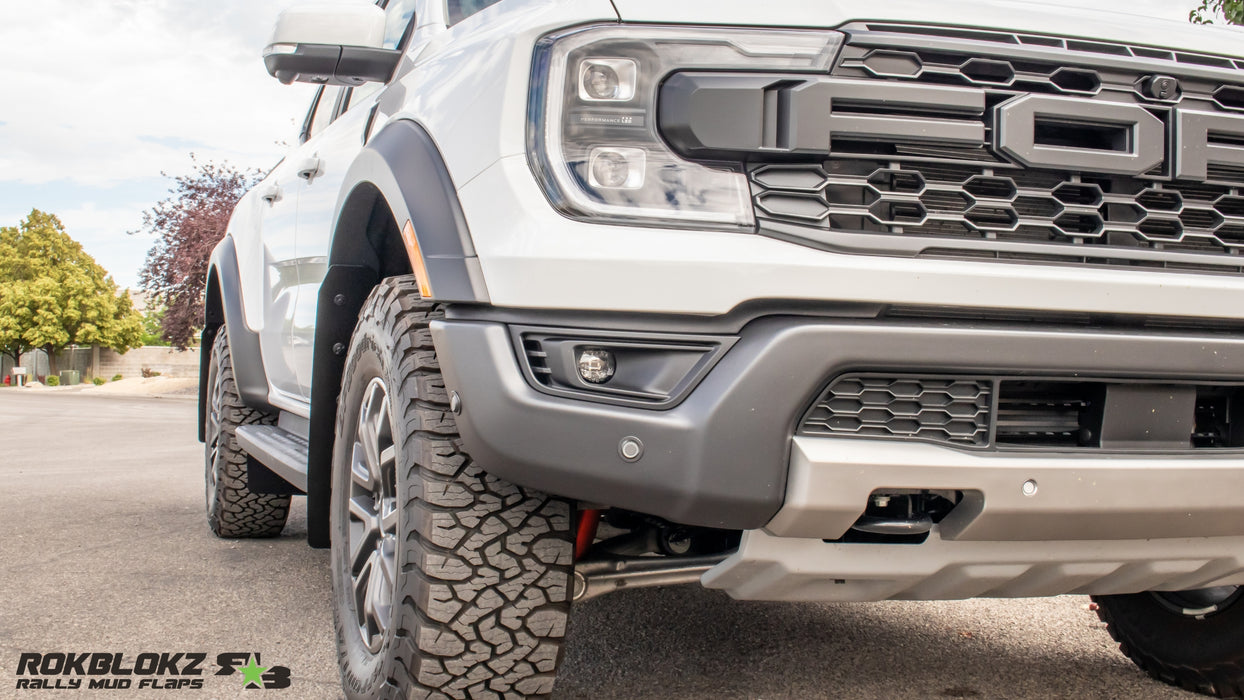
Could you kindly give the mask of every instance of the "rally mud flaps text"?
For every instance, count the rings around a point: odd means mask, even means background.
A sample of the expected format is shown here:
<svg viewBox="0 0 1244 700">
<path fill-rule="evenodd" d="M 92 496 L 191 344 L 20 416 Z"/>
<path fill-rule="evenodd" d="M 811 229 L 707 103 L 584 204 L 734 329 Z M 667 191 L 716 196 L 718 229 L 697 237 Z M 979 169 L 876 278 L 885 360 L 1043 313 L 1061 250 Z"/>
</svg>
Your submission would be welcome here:
<svg viewBox="0 0 1244 700">
<path fill-rule="evenodd" d="M 133 690 L 150 689 L 154 690 L 203 689 L 207 674 L 208 653 L 181 652 L 141 653 L 134 655 L 118 652 L 55 652 L 51 653 L 21 653 L 18 660 L 16 690 Z M 214 659 L 217 670 L 210 676 L 230 676 L 241 674 L 242 688 L 279 690 L 290 687 L 290 670 L 283 666 L 261 666 L 261 655 L 256 652 L 238 653 L 219 653 Z"/>
</svg>

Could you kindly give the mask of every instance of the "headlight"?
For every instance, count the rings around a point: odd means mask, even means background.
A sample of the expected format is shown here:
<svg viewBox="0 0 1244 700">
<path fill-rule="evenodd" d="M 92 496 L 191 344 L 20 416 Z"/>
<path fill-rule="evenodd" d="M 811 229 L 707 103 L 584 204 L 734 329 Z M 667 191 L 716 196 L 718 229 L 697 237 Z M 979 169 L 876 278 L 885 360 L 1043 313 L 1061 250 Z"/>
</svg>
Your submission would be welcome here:
<svg viewBox="0 0 1244 700">
<path fill-rule="evenodd" d="M 533 63 L 533 88 L 530 107 L 529 148 L 533 169 L 552 203 L 567 216 L 603 222 L 738 230 L 755 226 L 742 163 L 701 164 L 687 161 L 670 150 L 657 130 L 657 99 L 661 83 L 674 71 L 697 70 L 828 72 L 842 42 L 842 33 L 813 31 L 610 25 L 570 30 L 543 38 L 537 45 Z"/>
</svg>

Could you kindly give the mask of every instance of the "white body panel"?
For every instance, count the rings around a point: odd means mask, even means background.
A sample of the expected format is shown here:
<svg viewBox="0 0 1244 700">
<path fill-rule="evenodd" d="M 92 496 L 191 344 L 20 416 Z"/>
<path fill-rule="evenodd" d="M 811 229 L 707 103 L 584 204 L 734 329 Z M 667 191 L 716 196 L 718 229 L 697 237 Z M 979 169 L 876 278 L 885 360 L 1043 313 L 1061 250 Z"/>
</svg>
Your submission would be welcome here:
<svg viewBox="0 0 1244 700">
<path fill-rule="evenodd" d="M 562 217 L 550 207 L 530 174 L 524 156 L 504 159 L 459 190 L 493 303 L 502 306 L 719 314 L 751 299 L 813 299 L 901 304 L 1244 318 L 1244 278 L 1145 271 L 925 259 L 830 253 L 751 234 L 669 230 L 585 224 Z"/>
<path fill-rule="evenodd" d="M 952 25 L 1073 36 L 1239 56 L 1244 45 L 1240 31 L 1039 3 L 974 0 L 933 3 L 905 0 L 883 3 L 814 0 L 682 2 L 647 0 L 504 0 L 446 29 L 440 4 L 420 5 L 420 22 L 396 79 L 371 99 L 377 106 L 372 135 L 397 118 L 417 121 L 433 136 L 455 183 L 493 305 L 512 307 L 704 314 L 720 314 L 756 298 L 1227 318 L 1244 318 L 1244 277 L 1142 270 L 926 259 L 829 253 L 756 235 L 593 224 L 567 219 L 551 208 L 526 161 L 532 48 L 542 35 L 568 26 L 622 21 L 826 28 L 866 20 Z M 285 250 L 289 239 L 280 224 L 257 223 L 272 208 L 251 193 L 235 213 L 231 231 L 237 242 L 247 326 L 262 332 L 267 369 L 275 404 L 306 414 L 314 302 L 323 270 L 322 264 L 297 284 L 296 295 L 284 300 L 271 289 L 271 265 L 285 260 L 322 261 L 327 254 L 344 173 L 359 149 L 366 108 L 355 108 L 290 157 L 322 156 L 326 170 L 309 184 L 284 182 L 277 171 L 255 190 L 281 186 L 284 197 L 297 200 L 296 251 Z M 283 328 L 269 327 L 279 315 Z M 270 348 L 283 337 L 286 347 Z"/>
<path fill-rule="evenodd" d="M 1009 31 L 1021 31 L 1231 55 L 1239 54 L 1244 33 L 1237 29 L 1217 27 L 1194 27 L 1185 22 L 1128 14 L 1122 2 L 1099 5 L 1094 3 L 1058 4 L 1027 0 L 961 0 L 930 2 L 923 0 L 887 0 L 883 2 L 864 2 L 860 0 L 784 0 L 769 2 L 754 2 L 750 0 L 614 0 L 622 21 L 790 27 L 833 27 L 852 21 L 881 21 L 933 25 L 950 25 Z"/>
</svg>

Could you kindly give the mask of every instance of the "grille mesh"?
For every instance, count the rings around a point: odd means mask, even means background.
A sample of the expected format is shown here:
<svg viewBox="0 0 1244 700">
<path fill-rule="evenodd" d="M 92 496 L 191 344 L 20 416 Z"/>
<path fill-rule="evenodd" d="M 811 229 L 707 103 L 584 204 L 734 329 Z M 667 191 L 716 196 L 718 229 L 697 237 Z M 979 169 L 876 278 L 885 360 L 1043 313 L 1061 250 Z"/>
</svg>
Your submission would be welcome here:
<svg viewBox="0 0 1244 700">
<path fill-rule="evenodd" d="M 993 142 L 995 107 L 1029 92 L 1103 103 L 1141 105 L 1164 122 L 1172 119 L 1173 109 L 1221 113 L 1244 113 L 1244 63 L 1217 57 L 1055 38 L 882 24 L 858 25 L 833 76 L 880 83 L 933 84 L 983 89 L 987 108 L 974 116 L 930 104 L 897 111 L 883 105 L 848 104 L 842 108 L 863 115 L 930 122 L 918 141 L 869 140 L 835 132 L 828 157 L 818 161 L 757 163 L 748 170 L 760 230 L 820 247 L 876 253 L 1057 262 L 1063 264 L 1121 264 L 1193 271 L 1239 273 L 1244 271 L 1244 169 L 1211 164 L 1206 182 L 1172 180 L 1168 163 L 1139 176 L 1025 168 L 985 147 L 938 139 L 949 125 L 981 124 L 987 144 Z M 1160 99 L 1146 91 L 1157 70 L 1179 80 L 1179 90 Z M 1077 61 L 1033 54 L 1033 46 L 1081 53 Z M 935 49 L 905 37 L 920 35 L 937 40 Z M 1100 143 L 1064 143 L 1069 147 L 1102 148 Z M 1060 138 L 1091 138 L 1091 132 L 1078 133 Z"/>
<path fill-rule="evenodd" d="M 905 378 L 846 375 L 834 381 L 801 423 L 800 433 L 807 435 L 849 435 L 917 439 L 962 445 L 985 446 L 989 438 L 989 417 L 992 399 L 992 381 L 946 378 Z"/>
<path fill-rule="evenodd" d="M 1132 178 L 1006 170 L 975 166 L 944 167 L 927 170 L 919 164 L 860 160 L 812 165 L 767 165 L 752 170 L 751 177 L 759 216 L 824 229 L 982 241 L 1043 243 L 1235 255 L 1244 250 L 1244 195 L 1238 187 L 1147 182 Z"/>
</svg>

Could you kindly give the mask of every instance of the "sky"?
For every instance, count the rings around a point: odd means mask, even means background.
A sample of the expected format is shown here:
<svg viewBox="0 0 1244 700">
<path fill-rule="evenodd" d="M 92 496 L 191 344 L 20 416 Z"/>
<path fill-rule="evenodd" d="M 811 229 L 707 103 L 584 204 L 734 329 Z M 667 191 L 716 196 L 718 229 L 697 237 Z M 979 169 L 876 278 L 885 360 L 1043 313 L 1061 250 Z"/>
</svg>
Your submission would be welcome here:
<svg viewBox="0 0 1244 700">
<path fill-rule="evenodd" d="M 276 16 L 292 0 L 0 0 L 0 74 L 5 89 L 0 101 L 0 225 L 16 225 L 33 207 L 59 215 L 69 232 L 124 287 L 135 286 L 145 255 L 155 238 L 142 232 L 142 213 L 166 196 L 173 181 L 161 174 L 180 175 L 192 171 L 191 153 L 201 160 L 227 161 L 238 167 L 268 169 L 280 159 L 295 133 L 312 95 L 308 86 L 284 86 L 267 75 L 260 56 Z"/>
<path fill-rule="evenodd" d="M 142 214 L 167 195 L 172 177 L 192 171 L 191 153 L 201 160 L 226 161 L 238 167 L 266 170 L 278 161 L 295 136 L 312 95 L 309 86 L 284 86 L 268 76 L 260 56 L 276 16 L 291 0 L 0 0 L 0 82 L 5 89 L 0 101 L 0 226 L 16 225 L 33 207 L 59 215 L 69 232 L 124 287 L 135 287 L 143 260 L 154 239 L 142 231 Z M 1053 0 L 1047 4 L 1111 6 L 1135 14 L 1184 19 L 1196 0 Z"/>
</svg>

